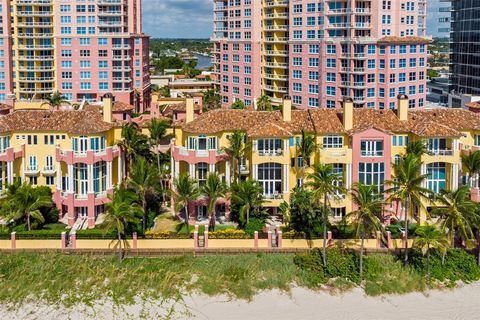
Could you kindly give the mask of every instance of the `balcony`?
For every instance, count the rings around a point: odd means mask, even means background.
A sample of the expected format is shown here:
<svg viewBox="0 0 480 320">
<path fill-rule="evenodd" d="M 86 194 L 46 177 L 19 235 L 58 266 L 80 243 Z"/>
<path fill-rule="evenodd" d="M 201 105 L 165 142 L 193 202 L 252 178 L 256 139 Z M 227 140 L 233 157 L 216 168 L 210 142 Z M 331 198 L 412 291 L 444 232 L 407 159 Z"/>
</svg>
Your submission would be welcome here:
<svg viewBox="0 0 480 320">
<path fill-rule="evenodd" d="M 56 170 L 54 166 L 44 166 L 42 169 L 42 174 L 47 176 L 48 175 L 54 175 L 56 172 Z"/>
<path fill-rule="evenodd" d="M 346 148 L 322 148 L 319 150 L 320 156 L 320 162 L 323 163 L 342 163 L 346 164 L 348 163 L 352 163 L 352 150 L 345 147 Z"/>
<path fill-rule="evenodd" d="M 24 174 L 28 176 L 34 176 L 38 175 L 40 171 L 38 166 L 34 165 L 32 166 L 27 166 L 24 171 Z"/>
<path fill-rule="evenodd" d="M 261 157 L 279 157 L 283 156 L 284 153 L 282 149 L 277 149 L 279 150 L 258 150 L 258 155 Z"/>
<path fill-rule="evenodd" d="M 56 149 L 56 161 L 62 161 L 68 164 L 74 164 L 79 163 L 92 164 L 96 163 L 100 161 L 104 161 L 111 162 L 120 155 L 120 150 L 118 146 L 111 147 L 107 147 L 104 151 L 95 151 L 89 150 L 84 152 L 80 152 L 71 150 L 60 149 L 58 146 Z"/>
<path fill-rule="evenodd" d="M 202 163 L 214 164 L 220 161 L 228 159 L 228 157 L 223 151 L 219 150 L 190 150 L 185 147 L 179 146 L 175 146 L 172 151 L 172 155 L 175 161 L 184 161 L 190 164 L 194 164 L 204 162 Z"/>
<path fill-rule="evenodd" d="M 3 162 L 11 162 L 15 160 L 16 159 L 25 157 L 24 156 L 24 146 L 22 146 L 20 150 L 14 151 L 16 150 L 12 147 L 10 147 L 5 149 L 0 152 L 0 161 Z"/>
<path fill-rule="evenodd" d="M 453 149 L 449 148 L 447 149 L 442 149 L 444 150 L 438 149 L 429 149 L 427 150 L 427 154 L 431 156 L 453 156 L 454 152 Z"/>
</svg>

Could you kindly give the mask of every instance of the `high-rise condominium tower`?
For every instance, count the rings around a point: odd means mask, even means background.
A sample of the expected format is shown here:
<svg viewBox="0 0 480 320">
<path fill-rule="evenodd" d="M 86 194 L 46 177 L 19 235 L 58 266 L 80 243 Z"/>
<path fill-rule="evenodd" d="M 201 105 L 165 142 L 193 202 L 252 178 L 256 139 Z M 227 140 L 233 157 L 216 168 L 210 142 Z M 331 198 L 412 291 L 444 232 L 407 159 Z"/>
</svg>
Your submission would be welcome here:
<svg viewBox="0 0 480 320">
<path fill-rule="evenodd" d="M 0 0 L 0 16 L 1 20 L 0 39 L 0 101 L 13 96 L 19 99 L 38 99 L 59 90 L 70 101 L 97 100 L 107 92 L 112 92 L 118 100 L 136 105 L 139 110 L 148 105 L 150 85 L 149 72 L 149 38 L 142 33 L 141 14 L 141 0 Z"/>
<path fill-rule="evenodd" d="M 412 108 L 424 106 L 426 97 L 426 72 L 428 39 L 425 38 L 425 24 L 426 0 L 225 0 L 214 0 L 214 32 L 213 36 L 215 57 L 214 69 L 218 76 L 218 84 L 223 104 L 228 105 L 238 99 L 244 101 L 246 105 L 252 105 L 262 95 L 267 95 L 275 103 L 280 103 L 283 96 L 290 95 L 295 107 L 339 107 L 343 97 L 351 97 L 357 107 L 384 108 L 394 108 L 399 93 L 409 95 L 409 104 Z"/>
<path fill-rule="evenodd" d="M 451 0 L 452 15 L 451 24 L 451 52 L 450 56 L 451 88 L 456 95 L 461 94 L 466 94 L 480 96 L 480 28 L 480 0 Z"/>
</svg>

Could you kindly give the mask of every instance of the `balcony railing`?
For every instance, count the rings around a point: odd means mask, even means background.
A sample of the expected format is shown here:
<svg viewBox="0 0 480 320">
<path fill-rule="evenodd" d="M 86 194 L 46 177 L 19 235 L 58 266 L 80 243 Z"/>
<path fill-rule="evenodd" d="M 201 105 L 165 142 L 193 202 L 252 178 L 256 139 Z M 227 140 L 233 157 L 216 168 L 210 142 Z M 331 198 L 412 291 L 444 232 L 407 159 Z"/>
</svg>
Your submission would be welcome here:
<svg viewBox="0 0 480 320">
<path fill-rule="evenodd" d="M 362 150 L 361 152 L 361 156 L 364 157 L 382 157 L 384 155 L 384 151 L 382 150 L 374 151 L 366 150 Z"/>
<path fill-rule="evenodd" d="M 259 150 L 258 152 L 259 156 L 271 156 L 276 157 L 283 156 L 283 150 L 275 150 L 277 151 L 271 150 Z"/>
<path fill-rule="evenodd" d="M 275 192 L 271 194 L 263 194 L 263 198 L 267 200 L 279 200 L 283 199 L 283 194 L 281 193 Z"/>
<path fill-rule="evenodd" d="M 437 156 L 452 156 L 454 153 L 452 149 L 428 149 L 427 151 L 428 155 Z"/>
</svg>

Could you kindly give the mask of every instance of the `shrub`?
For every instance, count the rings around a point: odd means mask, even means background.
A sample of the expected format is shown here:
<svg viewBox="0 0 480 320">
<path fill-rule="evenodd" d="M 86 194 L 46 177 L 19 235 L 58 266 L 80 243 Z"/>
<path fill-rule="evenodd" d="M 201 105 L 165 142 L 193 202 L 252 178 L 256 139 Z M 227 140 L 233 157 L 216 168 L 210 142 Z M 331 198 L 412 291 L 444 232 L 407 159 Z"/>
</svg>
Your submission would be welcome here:
<svg viewBox="0 0 480 320">
<path fill-rule="evenodd" d="M 208 234 L 209 239 L 248 239 L 251 237 L 244 230 L 230 229 L 225 229 L 227 230 L 222 230 L 210 232 Z"/>
<path fill-rule="evenodd" d="M 306 237 L 305 233 L 303 232 L 298 232 L 295 230 L 290 230 L 283 232 L 282 237 L 285 239 L 305 239 Z"/>
<path fill-rule="evenodd" d="M 425 288 L 425 284 L 423 276 L 410 267 L 404 268 L 402 262 L 389 254 L 373 254 L 365 257 L 364 264 L 365 264 L 364 275 L 365 282 L 364 289 L 367 294 L 373 296 L 385 294 L 402 294 L 414 291 L 423 291 Z"/>
<path fill-rule="evenodd" d="M 329 249 L 327 251 L 327 266 L 323 267 L 322 254 L 321 249 L 316 248 L 307 253 L 299 254 L 294 257 L 294 262 L 301 270 L 307 274 L 306 283 L 310 287 L 324 283 L 326 279 L 337 278 L 342 278 L 355 283 L 359 283 L 359 278 L 357 258 L 355 254 L 335 248 Z"/>
<path fill-rule="evenodd" d="M 461 281 L 468 282 L 475 281 L 480 279 L 480 266 L 477 265 L 476 258 L 473 254 L 461 249 L 449 249 L 445 258 L 445 264 L 442 266 L 442 253 L 436 250 L 431 252 L 430 259 L 430 274 L 431 278 L 445 283 L 449 286 L 454 286 L 457 281 Z M 426 272 L 426 257 L 423 256 L 421 252 L 417 250 L 413 250 L 410 257 L 410 263 L 414 268 L 423 274 Z"/>
<path fill-rule="evenodd" d="M 255 231 L 261 232 L 265 224 L 263 219 L 253 218 L 251 219 L 249 219 L 249 221 L 245 226 L 245 231 L 248 235 L 253 236 Z"/>
</svg>

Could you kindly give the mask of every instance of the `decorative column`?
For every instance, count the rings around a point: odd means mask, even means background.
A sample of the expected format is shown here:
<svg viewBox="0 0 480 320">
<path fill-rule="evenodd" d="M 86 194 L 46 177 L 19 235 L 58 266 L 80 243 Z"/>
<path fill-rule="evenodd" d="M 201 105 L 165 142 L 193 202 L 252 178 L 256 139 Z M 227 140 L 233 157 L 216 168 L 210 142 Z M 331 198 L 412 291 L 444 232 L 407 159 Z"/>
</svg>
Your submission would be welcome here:
<svg viewBox="0 0 480 320">
<path fill-rule="evenodd" d="M 93 176 L 93 166 L 92 164 L 88 164 L 87 167 L 87 194 L 94 193 Z"/>
<path fill-rule="evenodd" d="M 60 192 L 62 191 L 61 178 L 61 164 L 58 160 L 57 162 L 56 179 L 56 188 L 58 192 Z"/>
<path fill-rule="evenodd" d="M 120 183 L 123 179 L 123 153 L 120 151 L 119 155 L 117 159 L 118 163 L 118 180 Z"/>
<path fill-rule="evenodd" d="M 209 164 L 209 173 L 213 173 L 216 172 L 216 165 L 214 164 Z"/>
<path fill-rule="evenodd" d="M 283 180 L 284 178 L 283 185 L 283 194 L 286 195 L 288 194 L 290 190 L 289 187 L 289 166 L 288 164 L 284 164 L 283 167 Z"/>
<path fill-rule="evenodd" d="M 425 175 L 427 171 L 426 168 L 426 164 L 423 164 L 422 162 L 421 167 L 421 175 Z M 425 188 L 426 188 L 427 184 L 427 182 L 425 179 L 422 183 L 422 187 Z"/>
<path fill-rule="evenodd" d="M 231 181 L 230 182 L 231 177 L 230 176 L 230 170 L 231 170 L 230 166 L 230 162 L 229 160 L 225 160 L 225 177 L 227 185 L 229 186 Z"/>
<path fill-rule="evenodd" d="M 190 177 L 194 179 L 196 178 L 195 171 L 195 164 L 189 164 L 189 173 Z"/>
<path fill-rule="evenodd" d="M 452 164 L 452 182 L 451 180 L 452 185 L 451 186 L 452 190 L 457 190 L 458 188 L 458 183 L 459 169 L 459 165 L 455 163 L 456 164 Z"/>
<path fill-rule="evenodd" d="M 349 163 L 345 165 L 346 167 L 346 179 L 345 177 L 346 183 L 346 188 L 349 190 L 352 184 L 352 165 L 353 164 Z"/>
<path fill-rule="evenodd" d="M 13 161 L 8 161 L 7 164 L 7 180 L 8 184 L 12 184 L 14 179 Z"/>
<path fill-rule="evenodd" d="M 173 177 L 176 178 L 178 178 L 180 169 L 180 166 L 179 161 L 174 161 L 174 168 L 175 168 Z"/>
<path fill-rule="evenodd" d="M 68 164 L 68 185 L 67 192 L 70 193 L 74 193 L 74 168 L 72 164 Z"/>
<path fill-rule="evenodd" d="M 113 184 L 112 173 L 113 165 L 112 161 L 108 161 L 107 163 L 106 161 L 106 168 L 107 172 L 106 173 L 106 189 L 109 190 L 113 188 Z"/>
</svg>

